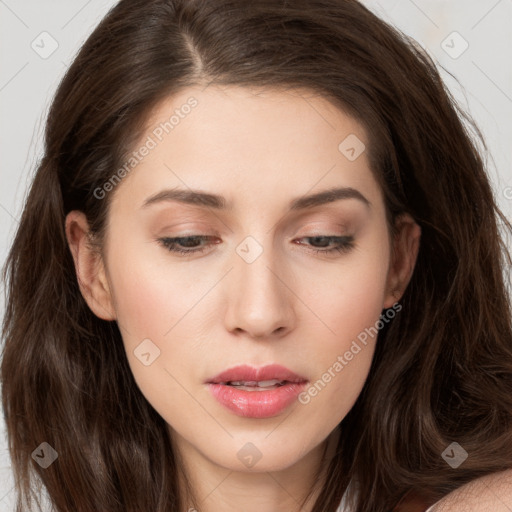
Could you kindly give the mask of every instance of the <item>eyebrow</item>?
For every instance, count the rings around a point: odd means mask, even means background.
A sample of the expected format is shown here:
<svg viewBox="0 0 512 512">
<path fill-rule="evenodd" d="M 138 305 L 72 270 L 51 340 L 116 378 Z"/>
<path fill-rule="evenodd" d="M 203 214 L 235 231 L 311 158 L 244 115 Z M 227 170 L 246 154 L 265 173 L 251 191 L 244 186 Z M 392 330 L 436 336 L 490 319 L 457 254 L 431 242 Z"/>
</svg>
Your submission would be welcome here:
<svg viewBox="0 0 512 512">
<path fill-rule="evenodd" d="M 141 208 L 145 208 L 153 204 L 165 201 L 174 201 L 189 205 L 213 208 L 216 210 L 232 210 L 232 204 L 228 203 L 224 197 L 219 195 L 204 192 L 196 190 L 172 189 L 165 189 L 147 198 Z M 294 211 L 303 210 L 327 204 L 340 200 L 355 199 L 360 201 L 370 208 L 372 203 L 360 192 L 356 189 L 349 187 L 338 187 L 329 189 L 324 191 L 296 198 L 291 201 L 289 205 L 289 210 Z"/>
</svg>

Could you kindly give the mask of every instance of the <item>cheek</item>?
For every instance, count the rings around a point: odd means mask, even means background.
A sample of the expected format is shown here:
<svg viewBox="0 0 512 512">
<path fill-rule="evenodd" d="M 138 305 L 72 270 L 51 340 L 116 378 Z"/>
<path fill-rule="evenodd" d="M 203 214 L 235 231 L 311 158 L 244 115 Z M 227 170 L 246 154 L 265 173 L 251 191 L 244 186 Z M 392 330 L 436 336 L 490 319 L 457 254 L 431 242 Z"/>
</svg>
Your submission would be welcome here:
<svg viewBox="0 0 512 512">
<path fill-rule="evenodd" d="M 146 252 L 128 249 L 112 255 L 110 266 L 111 270 L 110 275 L 113 286 L 116 310 L 119 321 L 128 333 L 129 337 L 148 337 L 152 335 L 160 338 L 170 331 L 179 319 L 184 316 L 198 298 L 201 290 L 206 287 L 207 281 L 192 282 L 191 278 L 195 278 L 178 266 L 173 267 L 151 260 L 151 255 Z"/>
<path fill-rule="evenodd" d="M 119 268 L 119 276 L 113 276 L 117 317 L 122 332 L 132 338 L 160 336 L 171 327 L 171 317 L 170 312 L 174 311 L 178 304 L 172 302 L 174 294 L 169 293 L 159 280 L 146 268 L 128 268 L 125 273 Z"/>
<path fill-rule="evenodd" d="M 334 414 L 340 422 L 354 404 L 364 384 L 369 372 L 380 328 L 382 328 L 381 317 L 386 283 L 387 259 L 374 256 L 375 252 L 368 252 L 339 264 L 338 270 L 330 274 L 328 279 L 321 280 L 324 285 L 321 290 L 316 280 L 315 293 L 309 293 L 310 303 L 320 321 L 312 338 L 314 342 L 303 347 L 302 354 L 304 361 L 316 362 L 315 380 L 302 396 L 300 400 L 304 405 L 315 404 L 315 411 L 324 422 Z"/>
<path fill-rule="evenodd" d="M 188 368 L 192 367 L 203 339 L 207 336 L 205 324 L 212 321 L 208 313 L 215 308 L 208 293 L 214 285 L 217 279 L 212 271 L 201 274 L 186 269 L 186 263 L 171 265 L 162 249 L 163 257 L 155 258 L 154 249 L 152 258 L 148 250 L 120 246 L 119 251 L 112 251 L 109 262 L 110 274 L 118 322 L 129 363 L 140 387 L 151 396 L 153 390 L 158 394 L 162 384 L 172 385 L 173 381 L 166 369 L 182 383 L 188 376 Z M 149 244 L 139 243 L 144 248 Z M 150 352 L 150 356 L 140 357 Z M 153 361 L 147 366 L 143 363 Z"/>
<path fill-rule="evenodd" d="M 189 275 L 153 264 L 148 264 L 149 260 L 144 254 L 128 250 L 120 250 L 117 254 L 112 253 L 110 277 L 113 287 L 119 328 L 121 332 L 129 365 L 135 380 L 142 393 L 157 411 L 169 421 L 175 420 L 180 411 L 187 410 L 189 415 L 197 414 L 197 420 L 201 421 L 201 410 L 191 407 L 189 396 L 182 386 L 190 387 L 187 383 L 188 374 L 194 366 L 193 356 L 194 336 L 197 332 L 197 327 L 191 307 L 207 290 L 207 282 L 192 286 Z M 195 329 L 191 329 L 191 321 Z"/>
<path fill-rule="evenodd" d="M 384 256 L 386 252 L 366 249 L 341 261 L 322 276 L 318 276 L 313 285 L 303 289 L 306 294 L 309 287 L 309 297 L 317 315 L 328 328 L 324 329 L 327 346 L 331 348 L 342 348 L 350 340 L 358 336 L 361 331 L 377 322 L 382 311 L 386 292 L 388 261 Z"/>
</svg>

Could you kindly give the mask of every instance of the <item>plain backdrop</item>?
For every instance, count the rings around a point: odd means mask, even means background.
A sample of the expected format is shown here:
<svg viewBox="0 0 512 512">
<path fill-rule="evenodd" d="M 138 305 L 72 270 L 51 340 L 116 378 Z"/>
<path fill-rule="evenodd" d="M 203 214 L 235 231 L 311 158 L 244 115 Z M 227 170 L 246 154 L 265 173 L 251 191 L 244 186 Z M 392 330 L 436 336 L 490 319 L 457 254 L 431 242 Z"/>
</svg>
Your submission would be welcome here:
<svg viewBox="0 0 512 512">
<path fill-rule="evenodd" d="M 58 84 L 76 52 L 104 15 L 116 2 L 112 0 L 0 0 L 0 228 L 0 266 L 4 263 L 10 243 L 17 226 L 26 192 L 42 150 L 42 136 L 47 109 Z M 512 112 L 512 0 L 363 0 L 365 4 L 383 18 L 420 42 L 439 64 L 444 79 L 461 105 L 473 116 L 483 133 L 489 148 L 489 176 L 500 205 L 508 218 L 512 218 L 512 172 L 511 168 Z M 13 479 L 10 471 L 3 416 L 0 420 L 0 512 L 14 511 Z M 3 289 L 0 298 L 0 320 L 4 309 Z"/>
</svg>

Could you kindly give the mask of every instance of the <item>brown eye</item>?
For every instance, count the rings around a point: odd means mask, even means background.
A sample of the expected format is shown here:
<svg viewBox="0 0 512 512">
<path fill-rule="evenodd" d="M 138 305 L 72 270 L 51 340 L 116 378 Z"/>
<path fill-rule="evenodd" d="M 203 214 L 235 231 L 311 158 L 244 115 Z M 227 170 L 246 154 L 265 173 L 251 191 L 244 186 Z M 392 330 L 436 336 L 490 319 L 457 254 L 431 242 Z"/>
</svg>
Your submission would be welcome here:
<svg viewBox="0 0 512 512">
<path fill-rule="evenodd" d="M 309 244 L 312 245 L 311 250 L 317 253 L 326 253 L 331 254 L 335 252 L 340 253 L 347 253 L 355 246 L 354 241 L 354 237 L 350 236 L 317 236 L 303 237 L 299 240 L 305 239 L 309 241 Z M 316 247 L 327 247 L 334 242 L 334 244 L 331 248 L 323 249 L 319 249 Z"/>
<path fill-rule="evenodd" d="M 201 246 L 199 244 L 213 237 L 201 235 L 191 235 L 193 236 L 175 237 L 169 237 L 159 238 L 158 241 L 167 249 L 172 252 L 185 255 L 204 252 L 207 248 L 206 244 Z"/>
</svg>

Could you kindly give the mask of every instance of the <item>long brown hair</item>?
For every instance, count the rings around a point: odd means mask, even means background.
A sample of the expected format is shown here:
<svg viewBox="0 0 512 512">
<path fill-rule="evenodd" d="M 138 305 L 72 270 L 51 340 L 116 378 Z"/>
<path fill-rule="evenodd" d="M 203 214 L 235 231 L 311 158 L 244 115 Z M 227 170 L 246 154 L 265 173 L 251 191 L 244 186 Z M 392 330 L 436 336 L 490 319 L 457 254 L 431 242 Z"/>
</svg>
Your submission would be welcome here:
<svg viewBox="0 0 512 512">
<path fill-rule="evenodd" d="M 72 210 L 84 211 L 94 234 L 101 240 L 111 195 L 99 200 L 93 192 L 104 185 L 121 165 L 141 135 L 149 112 L 163 99 L 190 85 L 215 84 L 309 89 L 325 97 L 360 121 L 371 135 L 370 153 L 372 169 L 384 192 L 391 229 L 397 214 L 408 212 L 422 228 L 421 246 L 413 277 L 401 301 L 402 312 L 381 330 L 369 377 L 355 405 L 342 422 L 338 448 L 325 467 L 327 478 L 312 511 L 334 512 L 350 481 L 357 482 L 356 512 L 386 512 L 409 492 L 419 492 L 431 502 L 476 477 L 512 467 L 512 335 L 511 306 L 505 276 L 512 261 L 500 229 L 512 233 L 512 228 L 495 201 L 476 141 L 481 135 L 447 91 L 433 62 L 422 49 L 355 1 L 346 0 L 121 0 L 105 17 L 80 50 L 58 88 L 47 119 L 45 145 L 3 273 L 7 294 L 3 333 L 5 341 L 1 371 L 3 405 L 18 496 L 18 512 L 31 499 L 33 479 L 40 479 L 59 512 L 166 512 L 187 510 L 177 485 L 180 466 L 164 422 L 140 392 L 130 371 L 117 323 L 99 319 L 91 311 L 80 293 L 64 229 L 65 215 Z M 440 455 L 451 442 L 458 442 L 470 456 L 455 470 Z M 44 441 L 58 452 L 58 460 L 43 470 L 30 455 Z"/>
</svg>

